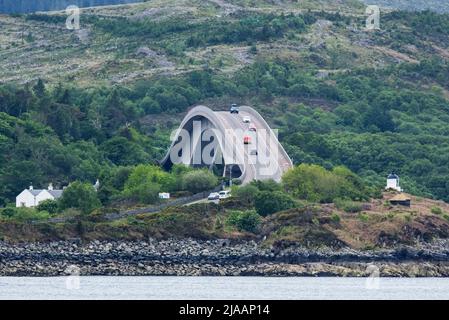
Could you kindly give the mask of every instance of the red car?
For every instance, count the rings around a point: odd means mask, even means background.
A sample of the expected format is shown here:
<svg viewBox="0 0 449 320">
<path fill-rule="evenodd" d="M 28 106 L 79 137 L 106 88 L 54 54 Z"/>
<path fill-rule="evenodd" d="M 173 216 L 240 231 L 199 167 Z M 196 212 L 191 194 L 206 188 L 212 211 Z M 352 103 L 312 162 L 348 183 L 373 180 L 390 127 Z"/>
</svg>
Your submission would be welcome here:
<svg viewBox="0 0 449 320">
<path fill-rule="evenodd" d="M 251 142 L 251 138 L 249 136 L 245 136 L 243 140 L 244 140 L 244 144 L 250 144 Z"/>
</svg>

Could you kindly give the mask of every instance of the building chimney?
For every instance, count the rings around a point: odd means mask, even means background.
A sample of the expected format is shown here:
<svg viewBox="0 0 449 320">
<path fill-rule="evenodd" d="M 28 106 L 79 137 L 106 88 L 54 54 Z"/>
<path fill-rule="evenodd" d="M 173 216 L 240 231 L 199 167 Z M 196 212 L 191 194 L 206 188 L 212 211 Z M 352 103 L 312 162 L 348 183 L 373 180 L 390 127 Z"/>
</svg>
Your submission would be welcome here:
<svg viewBox="0 0 449 320">
<path fill-rule="evenodd" d="M 53 189 L 53 184 L 51 183 L 49 183 L 48 188 L 49 191 L 52 191 Z"/>
<path fill-rule="evenodd" d="M 31 184 L 30 183 L 29 190 L 33 190 L 33 185 Z"/>
</svg>

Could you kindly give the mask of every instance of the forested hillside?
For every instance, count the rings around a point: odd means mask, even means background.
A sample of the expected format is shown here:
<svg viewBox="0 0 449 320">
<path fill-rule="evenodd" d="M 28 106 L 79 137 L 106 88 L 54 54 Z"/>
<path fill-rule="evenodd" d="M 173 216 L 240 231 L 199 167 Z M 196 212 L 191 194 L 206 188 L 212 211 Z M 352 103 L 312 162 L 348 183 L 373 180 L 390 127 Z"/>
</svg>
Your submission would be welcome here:
<svg viewBox="0 0 449 320">
<path fill-rule="evenodd" d="M 368 183 L 381 189 L 389 172 L 394 171 L 401 176 L 404 188 L 411 193 L 449 201 L 449 16 L 428 11 L 411 13 L 395 12 L 383 14 L 381 31 L 364 31 L 364 7 L 355 1 L 321 1 L 316 2 L 318 10 L 309 10 L 315 1 L 301 3 L 262 1 L 186 1 L 163 4 L 155 1 L 128 7 L 89 9 L 82 18 L 82 30 L 75 32 L 64 29 L 65 16 L 38 14 L 0 17 L 0 24 L 5 36 L 0 39 L 0 205 L 5 205 L 30 183 L 44 188 L 49 181 L 61 186 L 75 180 L 93 183 L 99 177 L 104 181 L 103 198 L 106 202 L 115 195 L 126 193 L 125 182 L 138 164 L 156 164 L 169 146 L 169 136 L 190 106 L 202 103 L 223 110 L 232 102 L 253 105 L 280 133 L 280 139 L 295 163 L 317 164 L 329 169 L 343 165 L 355 172 Z"/>
</svg>

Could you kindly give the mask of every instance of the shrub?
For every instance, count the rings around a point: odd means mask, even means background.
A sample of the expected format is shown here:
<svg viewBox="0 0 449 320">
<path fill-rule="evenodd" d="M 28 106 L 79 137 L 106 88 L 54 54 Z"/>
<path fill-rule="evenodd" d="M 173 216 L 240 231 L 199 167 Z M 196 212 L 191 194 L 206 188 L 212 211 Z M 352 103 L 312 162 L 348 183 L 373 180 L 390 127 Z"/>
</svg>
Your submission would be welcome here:
<svg viewBox="0 0 449 320">
<path fill-rule="evenodd" d="M 333 213 L 331 216 L 331 220 L 336 223 L 338 223 L 336 224 L 340 223 L 341 219 L 340 215 L 336 214 L 338 213 Z"/>
<path fill-rule="evenodd" d="M 295 201 L 287 194 L 283 192 L 279 191 L 269 192 L 271 191 L 262 191 L 256 194 L 255 201 L 255 206 L 256 210 L 260 215 L 265 216 L 281 211 L 289 209 L 294 208 L 296 205 Z"/>
<path fill-rule="evenodd" d="M 153 204 L 159 201 L 159 198 L 160 186 L 156 184 L 146 183 L 147 184 L 142 184 L 139 188 L 135 189 L 134 190 L 134 195 L 130 197 L 133 198 L 144 204 Z"/>
<path fill-rule="evenodd" d="M 394 216 L 396 216 L 394 212 L 388 212 L 386 215 L 387 219 L 391 221 L 396 217 Z"/>
<path fill-rule="evenodd" d="M 9 218 L 13 217 L 16 213 L 17 212 L 15 208 L 6 208 L 1 211 L 1 215 L 7 218 Z"/>
<path fill-rule="evenodd" d="M 183 177 L 183 188 L 194 193 L 198 193 L 204 191 L 210 190 L 218 185 L 218 179 L 214 174 L 207 170 L 197 170 L 190 172 L 186 173 Z"/>
<path fill-rule="evenodd" d="M 403 218 L 407 221 L 405 222 L 411 222 L 412 221 L 412 217 L 411 214 L 407 214 L 403 216 L 405 217 Z"/>
<path fill-rule="evenodd" d="M 54 200 L 49 199 L 44 201 L 43 201 L 35 208 L 39 211 L 46 211 L 51 214 L 56 214 L 58 211 L 58 202 Z"/>
<path fill-rule="evenodd" d="M 63 216 L 66 217 L 73 218 L 77 219 L 78 218 L 82 215 L 81 211 L 78 210 L 73 208 L 67 208 L 69 209 L 65 209 L 62 213 Z"/>
<path fill-rule="evenodd" d="M 363 208 L 362 209 L 362 204 L 352 201 L 350 201 L 342 199 L 335 199 L 334 203 L 337 208 L 344 211 L 348 213 L 354 213 L 361 212 Z"/>
<path fill-rule="evenodd" d="M 256 186 L 258 190 L 263 191 L 272 191 L 270 192 L 278 191 L 282 191 L 282 188 L 280 184 L 275 181 L 271 179 L 267 180 L 258 180 L 251 182 L 251 185 Z"/>
<path fill-rule="evenodd" d="M 443 213 L 442 209 L 439 207 L 434 206 L 434 207 L 431 208 L 431 213 L 438 215 L 442 215 Z"/>
<path fill-rule="evenodd" d="M 368 214 L 361 212 L 363 213 L 359 213 L 358 216 L 359 220 L 363 222 L 368 222 L 369 220 L 369 215 L 366 215 Z"/>
<path fill-rule="evenodd" d="M 227 219 L 227 224 L 236 227 L 240 231 L 256 232 L 259 225 L 260 225 L 261 217 L 253 210 L 249 210 L 247 211 L 231 211 Z"/>
<path fill-rule="evenodd" d="M 8 215 L 7 217 L 16 221 L 25 222 L 37 220 L 43 220 L 47 219 L 51 216 L 48 212 L 44 211 L 38 211 L 34 208 L 7 208 L 3 210 L 2 215 L 5 215 L 5 211 L 6 209 Z"/>
<path fill-rule="evenodd" d="M 252 54 L 257 54 L 258 50 L 256 45 L 255 44 L 251 46 L 249 52 Z"/>
<path fill-rule="evenodd" d="M 329 203 L 333 201 L 337 198 L 346 198 L 356 200 L 367 199 L 369 195 L 361 179 L 345 167 L 336 167 L 333 171 L 329 171 L 320 166 L 316 165 L 301 164 L 285 173 L 282 179 L 285 189 L 296 197 L 313 202 Z"/>
<path fill-rule="evenodd" d="M 242 201 L 250 205 L 253 205 L 257 194 L 259 192 L 258 188 L 251 184 L 248 184 L 248 185 L 237 188 L 233 193 L 234 196 L 238 198 Z"/>
</svg>

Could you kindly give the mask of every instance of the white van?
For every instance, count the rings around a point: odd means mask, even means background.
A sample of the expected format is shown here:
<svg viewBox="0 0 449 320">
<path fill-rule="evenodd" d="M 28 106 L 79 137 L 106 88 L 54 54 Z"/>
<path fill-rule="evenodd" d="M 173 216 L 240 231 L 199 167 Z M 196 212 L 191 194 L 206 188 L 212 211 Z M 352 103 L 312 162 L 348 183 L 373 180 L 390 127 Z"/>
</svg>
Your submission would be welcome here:
<svg viewBox="0 0 449 320">
<path fill-rule="evenodd" d="M 225 199 L 230 197 L 231 195 L 231 191 L 229 190 L 222 190 L 224 191 L 220 191 L 219 194 L 219 199 Z"/>
</svg>

